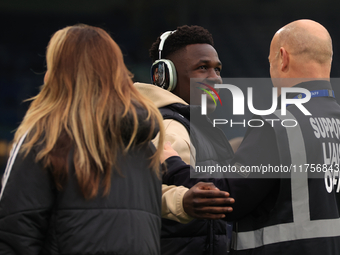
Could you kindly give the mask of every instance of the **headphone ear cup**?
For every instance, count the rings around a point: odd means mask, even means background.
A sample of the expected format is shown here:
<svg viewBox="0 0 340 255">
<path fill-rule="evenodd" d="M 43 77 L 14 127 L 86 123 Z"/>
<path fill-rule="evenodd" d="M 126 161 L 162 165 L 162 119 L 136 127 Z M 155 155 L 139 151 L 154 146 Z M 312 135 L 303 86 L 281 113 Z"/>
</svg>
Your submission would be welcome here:
<svg viewBox="0 0 340 255">
<path fill-rule="evenodd" d="M 152 64 L 151 71 L 151 83 L 169 91 L 171 91 L 175 89 L 177 82 L 177 76 L 175 67 L 172 61 L 165 59 L 161 59 L 156 61 Z"/>
<path fill-rule="evenodd" d="M 172 61 L 168 60 L 165 60 L 169 63 L 167 65 L 169 69 L 169 86 L 167 90 L 169 91 L 173 91 L 175 88 L 177 84 L 177 74 L 175 66 Z"/>
</svg>

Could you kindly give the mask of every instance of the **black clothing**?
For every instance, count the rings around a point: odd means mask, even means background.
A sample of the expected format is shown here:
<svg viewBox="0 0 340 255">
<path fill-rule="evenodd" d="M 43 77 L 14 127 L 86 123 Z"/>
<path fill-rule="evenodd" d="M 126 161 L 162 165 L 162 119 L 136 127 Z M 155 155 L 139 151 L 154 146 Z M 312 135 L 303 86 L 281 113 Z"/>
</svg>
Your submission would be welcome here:
<svg viewBox="0 0 340 255">
<path fill-rule="evenodd" d="M 340 145 L 340 137 L 334 133 L 338 130 L 336 122 L 340 122 L 340 107 L 329 92 L 329 96 L 313 97 L 303 106 L 312 114 L 309 116 L 304 114 L 294 105 L 287 106 L 287 116 L 282 116 L 278 110 L 274 115 L 262 117 L 268 119 L 274 118 L 295 120 L 298 124 L 293 127 L 283 127 L 282 122 L 275 122 L 269 137 L 260 144 L 268 148 L 275 144 L 276 149 L 274 154 L 259 154 L 258 163 L 266 164 L 269 156 L 275 157 L 271 164 L 273 166 L 286 166 L 291 169 L 289 173 L 281 172 L 281 178 L 275 181 L 268 179 L 267 184 L 278 185 L 270 190 L 264 187 L 260 190 L 266 190 L 267 197 L 263 197 L 265 203 L 261 204 L 237 223 L 236 235 L 234 248 L 237 250 L 236 254 L 339 254 L 340 250 L 340 220 L 336 197 L 340 195 L 333 189 L 329 190 L 329 181 L 335 177 L 328 171 L 317 173 L 310 166 L 318 166 L 322 169 L 328 168 L 333 164 L 338 165 L 339 157 L 335 156 L 332 163 L 329 159 L 329 155 L 334 156 L 330 146 Z M 326 81 L 309 81 L 295 86 L 307 89 L 315 94 L 325 91 L 331 91 L 331 84 Z M 243 162 L 249 165 L 244 150 L 236 154 L 235 162 L 241 162 L 243 154 Z M 260 147 L 249 141 L 248 147 L 252 145 L 248 150 L 253 150 Z M 287 98 L 295 98 L 298 94 L 287 94 Z M 319 132 L 324 129 L 330 130 L 322 136 Z M 256 241 L 261 231 L 263 237 Z M 255 137 L 249 135 L 249 139 Z"/>
<path fill-rule="evenodd" d="M 200 254 L 212 254 L 210 255 L 226 254 L 228 244 L 227 229 L 227 223 L 222 220 L 194 220 L 187 224 L 182 224 L 166 219 L 162 219 L 161 251 L 163 255 Z M 227 139 L 221 130 L 213 127 L 209 119 L 205 116 L 201 116 L 200 111 L 200 107 L 177 104 L 174 104 L 160 109 L 165 119 L 175 119 L 184 125 L 190 133 L 190 139 L 196 150 L 196 165 L 206 166 L 217 163 L 222 164 L 226 164 L 228 159 L 233 158 L 233 151 Z M 190 188 L 203 179 L 192 179 L 187 183 L 186 178 L 181 178 L 181 175 L 187 176 L 188 171 L 184 170 L 178 172 L 174 178 L 168 178 L 168 174 L 163 175 L 163 183 L 169 185 L 182 185 Z M 192 117 L 190 122 L 190 116 Z"/>
<path fill-rule="evenodd" d="M 68 181 L 60 192 L 56 189 L 50 169 L 45 169 L 40 162 L 35 162 L 37 148 L 33 148 L 25 158 L 22 153 L 14 153 L 9 160 L 9 164 L 5 174 L 5 180 L 0 200 L 0 254 L 94 254 L 99 254 L 156 255 L 160 254 L 161 202 L 161 181 L 149 166 L 149 158 L 154 152 L 154 148 L 150 142 L 134 146 L 126 155 L 117 155 L 117 163 L 122 174 L 121 175 L 113 168 L 110 191 L 107 196 L 102 196 L 101 190 L 95 198 L 86 200 L 80 191 L 73 164 L 70 159 Z M 130 136 L 125 134 L 126 139 Z M 150 128 L 146 129 L 148 133 Z"/>
</svg>

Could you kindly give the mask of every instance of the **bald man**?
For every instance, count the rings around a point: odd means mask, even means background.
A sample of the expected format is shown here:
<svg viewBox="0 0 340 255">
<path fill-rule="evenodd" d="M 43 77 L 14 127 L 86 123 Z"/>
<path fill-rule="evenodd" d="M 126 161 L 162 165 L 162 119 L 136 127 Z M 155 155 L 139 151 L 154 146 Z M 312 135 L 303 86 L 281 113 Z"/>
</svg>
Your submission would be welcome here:
<svg viewBox="0 0 340 255">
<path fill-rule="evenodd" d="M 286 173 L 282 172 L 270 179 L 266 178 L 259 179 L 254 173 L 250 173 L 247 178 L 229 179 L 227 190 L 236 201 L 231 214 L 226 215 L 226 220 L 236 220 L 233 248 L 238 255 L 247 254 L 306 254 L 310 255 L 323 254 L 340 254 L 340 226 L 339 211 L 337 205 L 339 174 L 329 171 L 333 163 L 333 170 L 339 166 L 340 136 L 340 107 L 335 100 L 330 81 L 330 75 L 332 56 L 332 43 L 330 35 L 324 27 L 318 23 L 310 20 L 298 20 L 283 27 L 275 34 L 271 42 L 269 58 L 270 66 L 270 73 L 274 87 L 278 88 L 279 96 L 284 88 L 302 88 L 311 92 L 311 99 L 303 105 L 312 115 L 305 115 L 295 104 L 287 105 L 287 116 L 280 115 L 280 111 L 276 111 L 273 115 L 263 117 L 263 119 L 289 119 L 297 124 L 293 127 L 285 127 L 281 125 L 281 121 L 267 122 L 260 128 L 249 128 L 231 164 L 238 167 L 247 166 L 272 167 L 289 166 L 291 170 Z M 297 93 L 288 93 L 287 98 L 302 98 L 306 95 Z M 256 119 L 262 118 L 256 115 Z"/>
<path fill-rule="evenodd" d="M 291 87 L 300 82 L 317 79 L 329 80 L 332 60 L 332 41 L 328 32 L 323 26 L 316 22 L 311 20 L 298 20 L 287 25 L 277 31 L 272 40 L 270 48 L 269 63 L 270 61 L 270 73 L 274 86 L 278 88 L 280 93 L 281 87 Z"/>
</svg>

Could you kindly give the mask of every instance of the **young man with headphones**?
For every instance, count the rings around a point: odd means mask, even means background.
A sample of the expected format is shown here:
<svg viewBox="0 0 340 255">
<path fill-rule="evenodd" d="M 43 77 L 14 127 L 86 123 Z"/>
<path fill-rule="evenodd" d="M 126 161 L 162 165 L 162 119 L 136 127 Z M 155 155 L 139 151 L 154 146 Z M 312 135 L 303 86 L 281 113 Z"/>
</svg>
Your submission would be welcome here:
<svg viewBox="0 0 340 255">
<path fill-rule="evenodd" d="M 205 29 L 199 26 L 181 26 L 176 30 L 163 33 L 153 44 L 150 50 L 150 56 L 154 62 L 151 68 L 151 74 L 152 84 L 135 83 L 135 85 L 140 92 L 155 103 L 162 113 L 166 132 L 164 141 L 169 141 L 185 163 L 195 166 L 196 163 L 201 165 L 224 164 L 233 157 L 233 152 L 227 139 L 221 130 L 214 128 L 208 118 L 200 115 L 200 98 L 201 90 L 197 89 L 191 91 L 190 98 L 190 78 L 200 78 L 208 83 L 214 84 L 223 82 L 220 75 L 222 65 L 214 48 L 211 34 Z M 172 254 L 226 254 L 228 243 L 226 222 L 221 220 L 194 220 L 185 225 L 164 219 L 162 224 L 161 251 L 163 255 Z M 191 187 L 194 183 L 180 178 L 180 172 L 177 178 L 170 180 L 163 179 L 163 184 Z M 215 110 L 215 102 L 207 100 L 208 113 Z M 190 122 L 190 117 L 194 115 L 200 116 L 200 123 Z M 225 155 L 223 159 L 217 159 L 217 150 L 220 154 Z M 197 182 L 202 181 L 197 178 Z"/>
</svg>

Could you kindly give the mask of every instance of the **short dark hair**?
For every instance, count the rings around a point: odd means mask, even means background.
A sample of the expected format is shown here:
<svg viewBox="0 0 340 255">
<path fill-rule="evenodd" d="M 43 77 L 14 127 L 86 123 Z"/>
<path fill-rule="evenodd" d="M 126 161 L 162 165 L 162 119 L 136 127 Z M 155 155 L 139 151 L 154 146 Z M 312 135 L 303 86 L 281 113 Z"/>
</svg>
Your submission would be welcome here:
<svg viewBox="0 0 340 255">
<path fill-rule="evenodd" d="M 166 39 L 162 52 L 161 57 L 166 58 L 173 53 L 179 50 L 188 45 L 195 44 L 209 44 L 214 46 L 213 38 L 210 32 L 206 29 L 200 26 L 191 26 L 185 25 L 183 26 L 177 27 L 176 32 L 172 34 Z M 158 49 L 160 41 L 160 35 L 155 42 L 154 42 L 149 50 L 150 56 L 153 62 L 159 59 L 159 51 Z"/>
</svg>

